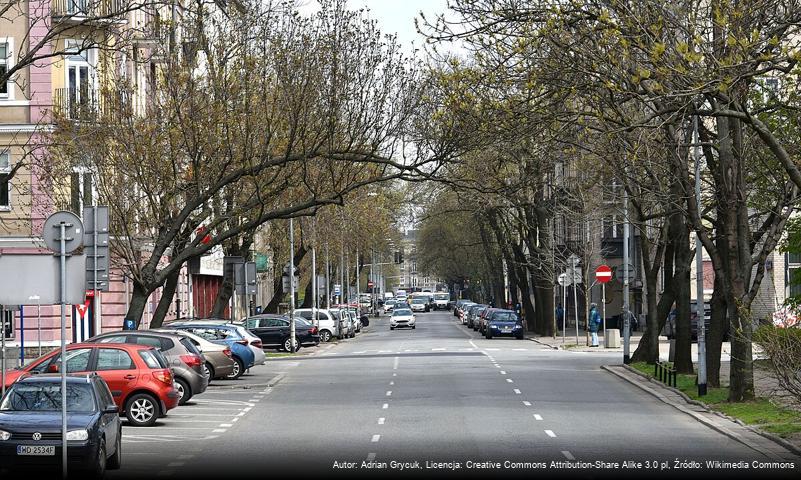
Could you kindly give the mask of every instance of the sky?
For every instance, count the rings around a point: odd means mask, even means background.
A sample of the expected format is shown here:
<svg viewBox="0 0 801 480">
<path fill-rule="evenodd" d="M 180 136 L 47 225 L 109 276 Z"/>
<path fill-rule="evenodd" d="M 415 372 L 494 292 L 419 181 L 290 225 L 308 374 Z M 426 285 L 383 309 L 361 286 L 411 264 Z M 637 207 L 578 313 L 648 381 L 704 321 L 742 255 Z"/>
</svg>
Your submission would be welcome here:
<svg viewBox="0 0 801 480">
<path fill-rule="evenodd" d="M 419 17 L 419 12 L 423 12 L 427 19 L 433 21 L 437 15 L 446 11 L 447 0 L 347 0 L 349 7 L 355 10 L 366 6 L 370 11 L 369 16 L 377 20 L 380 28 L 384 33 L 396 33 L 399 41 L 408 52 L 412 52 L 412 42 L 418 48 L 422 49 L 424 38 L 417 33 L 414 22 L 415 18 Z M 316 0 L 299 0 L 302 5 L 299 10 L 303 13 L 311 13 L 319 8 Z"/>
</svg>

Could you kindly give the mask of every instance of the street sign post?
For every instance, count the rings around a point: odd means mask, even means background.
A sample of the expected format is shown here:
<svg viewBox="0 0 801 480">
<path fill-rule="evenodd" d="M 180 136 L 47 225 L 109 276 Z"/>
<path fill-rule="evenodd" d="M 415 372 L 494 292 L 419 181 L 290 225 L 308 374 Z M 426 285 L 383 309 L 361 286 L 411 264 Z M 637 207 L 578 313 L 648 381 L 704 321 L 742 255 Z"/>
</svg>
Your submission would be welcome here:
<svg viewBox="0 0 801 480">
<path fill-rule="evenodd" d="M 605 307 L 606 303 L 605 294 L 605 284 L 611 280 L 612 275 L 612 271 L 610 267 L 606 265 L 600 265 L 596 270 L 596 278 L 597 282 L 601 284 L 602 288 L 602 314 L 604 342 L 605 347 L 607 343 L 605 335 Z"/>
</svg>

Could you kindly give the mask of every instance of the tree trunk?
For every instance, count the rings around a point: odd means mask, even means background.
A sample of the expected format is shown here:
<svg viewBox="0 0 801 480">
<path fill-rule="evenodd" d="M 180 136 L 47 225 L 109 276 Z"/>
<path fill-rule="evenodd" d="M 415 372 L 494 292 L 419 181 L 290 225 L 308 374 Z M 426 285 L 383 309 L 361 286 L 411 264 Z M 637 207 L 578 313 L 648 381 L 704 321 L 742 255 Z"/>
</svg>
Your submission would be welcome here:
<svg viewBox="0 0 801 480">
<path fill-rule="evenodd" d="M 150 323 L 150 328 L 160 328 L 163 324 L 164 319 L 167 313 L 169 308 L 173 301 L 180 276 L 181 269 L 177 269 L 168 276 L 163 288 L 159 302 Z"/>
<path fill-rule="evenodd" d="M 138 282 L 134 280 L 133 283 L 133 291 L 128 310 L 125 316 L 126 319 L 134 319 L 136 323 L 136 328 L 138 329 L 141 323 L 144 310 L 145 309 L 150 292 Z"/>
<path fill-rule="evenodd" d="M 649 310 L 649 316 L 645 331 L 637 348 L 632 356 L 632 362 L 637 362 L 644 361 L 649 363 L 653 363 L 659 360 L 659 343 L 658 336 L 665 324 L 674 302 L 674 291 L 672 287 L 675 282 L 674 275 L 674 249 L 672 245 L 668 244 L 662 258 L 665 288 L 660 297 L 655 310 L 654 318 L 652 319 L 650 314 L 651 308 L 651 302 L 648 298 Z M 654 327 L 654 330 L 648 330 Z"/>
<path fill-rule="evenodd" d="M 706 336 L 706 353 L 707 385 L 711 388 L 720 388 L 720 373 L 722 345 L 725 327 L 728 320 L 726 297 L 724 293 L 724 288 L 722 280 L 716 275 L 714 282 L 714 288 L 710 304 L 711 310 L 710 330 Z"/>
<path fill-rule="evenodd" d="M 232 275 L 224 275 L 222 283 L 215 298 L 215 302 L 211 314 L 211 316 L 215 318 L 223 318 L 226 309 L 229 305 L 230 300 L 233 294 L 234 287 L 233 282 Z"/>
<path fill-rule="evenodd" d="M 674 366 L 679 373 L 694 373 L 691 352 L 692 341 L 691 336 L 690 283 L 690 269 L 692 258 L 689 246 L 689 230 L 682 214 L 674 214 L 671 218 L 671 240 L 674 244 L 674 256 L 675 274 L 673 278 L 674 295 L 676 304 L 676 328 L 675 361 Z"/>
<path fill-rule="evenodd" d="M 312 308 L 313 304 L 313 295 L 312 291 L 313 287 L 312 282 L 311 277 L 305 288 L 304 300 L 302 304 L 299 308 Z"/>
<path fill-rule="evenodd" d="M 263 311 L 265 313 L 277 313 L 279 305 L 283 301 L 285 292 L 283 290 L 283 283 L 281 275 L 277 277 L 274 281 L 273 289 L 274 295 Z M 301 245 L 294 257 L 294 261 L 295 269 L 299 265 L 307 252 L 306 246 Z M 332 279 L 336 277 L 333 275 Z"/>
</svg>

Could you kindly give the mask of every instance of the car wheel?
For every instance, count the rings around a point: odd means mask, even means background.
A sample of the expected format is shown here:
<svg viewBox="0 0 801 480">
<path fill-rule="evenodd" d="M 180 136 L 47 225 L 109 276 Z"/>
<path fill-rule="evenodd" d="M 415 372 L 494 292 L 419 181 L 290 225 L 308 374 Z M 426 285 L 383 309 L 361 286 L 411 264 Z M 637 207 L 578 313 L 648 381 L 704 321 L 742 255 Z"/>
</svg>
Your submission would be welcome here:
<svg viewBox="0 0 801 480">
<path fill-rule="evenodd" d="M 90 467 L 90 478 L 101 479 L 104 477 L 107 465 L 107 461 L 105 441 L 104 439 L 101 439 L 97 451 L 97 456 L 95 465 Z"/>
<path fill-rule="evenodd" d="M 396 328 L 394 327 L 390 327 L 390 330 L 394 330 Z"/>
<path fill-rule="evenodd" d="M 121 429 L 118 433 L 115 450 L 114 454 L 109 458 L 107 465 L 107 469 L 116 470 L 121 468 L 121 438 L 122 434 Z"/>
<path fill-rule="evenodd" d="M 185 405 L 189 400 L 192 396 L 191 389 L 186 381 L 182 379 L 176 378 L 175 381 L 177 390 L 179 394 L 179 405 Z"/>
<path fill-rule="evenodd" d="M 236 357 L 235 356 L 234 361 L 235 361 L 234 368 L 231 374 L 230 374 L 225 378 L 229 379 L 238 379 L 244 373 L 245 369 L 244 364 L 240 358 Z"/>
<path fill-rule="evenodd" d="M 487 329 L 485 333 L 486 340 L 487 339 L 491 339 L 493 338 L 491 330 Z"/>
<path fill-rule="evenodd" d="M 331 333 L 326 330 L 322 330 L 320 334 L 320 339 L 321 343 L 326 343 L 330 341 L 331 339 Z"/>
<path fill-rule="evenodd" d="M 283 350 L 286 352 L 290 352 L 292 351 L 291 342 L 291 337 L 290 339 L 289 337 L 284 340 L 283 345 Z M 295 352 L 297 352 L 301 347 L 301 343 L 297 338 L 296 336 L 295 343 Z"/>
<path fill-rule="evenodd" d="M 215 379 L 215 374 L 213 366 L 208 362 L 207 362 L 203 365 L 203 369 L 204 375 L 206 375 L 210 382 L 214 377 Z"/>
<path fill-rule="evenodd" d="M 148 394 L 140 393 L 132 396 L 126 403 L 126 417 L 133 426 L 146 427 L 154 425 L 160 414 L 160 407 L 158 402 L 155 398 Z"/>
<path fill-rule="evenodd" d="M 519 340 L 524 340 L 524 335 L 520 334 L 515 337 Z"/>
<path fill-rule="evenodd" d="M 410 328 L 415 329 L 416 329 L 416 326 L 414 325 Z"/>
</svg>

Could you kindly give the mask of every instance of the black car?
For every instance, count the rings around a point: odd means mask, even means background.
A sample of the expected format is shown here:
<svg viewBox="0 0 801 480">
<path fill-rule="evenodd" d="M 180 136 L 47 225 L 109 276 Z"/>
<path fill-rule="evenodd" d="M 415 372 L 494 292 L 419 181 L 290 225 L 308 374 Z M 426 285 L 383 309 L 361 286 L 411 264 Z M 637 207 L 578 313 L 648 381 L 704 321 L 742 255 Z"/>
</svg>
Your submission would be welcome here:
<svg viewBox="0 0 801 480">
<path fill-rule="evenodd" d="M 35 376 L 23 377 L 10 386 L 0 404 L 0 466 L 18 470 L 36 467 L 51 467 L 60 468 L 62 460 L 61 375 L 40 374 Z M 116 404 L 105 381 L 98 374 L 68 375 L 67 380 L 67 411 L 68 469 L 88 472 L 90 476 L 101 477 L 106 469 L 118 469 L 121 465 L 121 423 Z"/>
<path fill-rule="evenodd" d="M 242 323 L 243 326 L 261 339 L 264 347 L 271 347 L 287 351 L 291 351 L 290 328 L 289 318 L 282 315 L 266 314 L 247 318 Z M 320 338 L 318 328 L 303 318 L 295 317 L 295 332 L 297 340 L 297 346 L 315 346 L 319 344 Z"/>
</svg>

